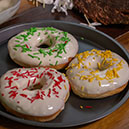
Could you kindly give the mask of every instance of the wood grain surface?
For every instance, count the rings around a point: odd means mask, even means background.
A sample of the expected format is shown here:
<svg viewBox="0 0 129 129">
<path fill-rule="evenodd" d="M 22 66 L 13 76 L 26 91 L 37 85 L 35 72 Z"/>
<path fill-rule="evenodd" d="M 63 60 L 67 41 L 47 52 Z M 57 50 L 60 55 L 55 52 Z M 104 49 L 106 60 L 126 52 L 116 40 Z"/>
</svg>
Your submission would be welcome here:
<svg viewBox="0 0 129 129">
<path fill-rule="evenodd" d="M 46 8 L 44 10 L 40 5 L 38 8 L 34 8 L 34 5 L 26 0 L 22 0 L 20 8 L 14 17 L 10 19 L 11 20 L 7 22 L 1 25 L 0 24 L 0 29 L 8 26 L 11 25 L 27 22 L 37 21 L 39 20 L 52 19 L 59 20 L 70 21 L 78 23 L 82 22 L 86 22 L 83 16 L 76 11 L 77 10 L 69 11 L 69 15 L 66 17 L 64 14 L 60 13 L 50 14 L 51 6 L 46 6 Z M 129 106 L 129 100 L 127 100 L 121 107 L 109 115 L 102 119 L 92 123 L 86 125 L 74 127 L 69 129 L 129 129 L 129 109 L 128 104 Z M 107 34 L 114 38 L 122 45 L 129 51 L 129 25 L 111 25 L 107 26 L 100 26 L 96 28 L 101 31 L 102 31 Z M 39 128 L 32 126 L 25 125 L 8 119 L 1 116 L 0 117 L 0 129 L 46 129 L 44 128 Z"/>
</svg>

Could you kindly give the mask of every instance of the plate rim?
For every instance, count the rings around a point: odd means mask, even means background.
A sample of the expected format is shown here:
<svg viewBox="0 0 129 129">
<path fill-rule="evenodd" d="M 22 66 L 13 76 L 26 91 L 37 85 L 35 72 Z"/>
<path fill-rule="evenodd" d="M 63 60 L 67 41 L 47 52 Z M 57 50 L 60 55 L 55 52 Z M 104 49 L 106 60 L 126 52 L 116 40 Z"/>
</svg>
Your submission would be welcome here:
<svg viewBox="0 0 129 129">
<path fill-rule="evenodd" d="M 67 122 L 62 124 L 63 123 L 46 123 L 44 122 L 45 123 L 38 122 L 27 120 L 14 116 L 8 113 L 4 112 L 0 110 L 0 115 L 1 115 L 7 118 L 18 122 L 24 124 L 33 126 L 44 127 L 53 127 L 54 128 L 59 127 L 70 127 L 82 125 L 90 123 L 105 117 L 106 116 L 110 114 L 122 106 L 122 104 L 123 104 L 128 100 L 129 96 L 129 90 L 127 90 L 126 94 L 122 98 L 117 104 L 102 114 L 98 117 L 98 115 L 92 120 L 86 121 L 88 122 L 83 121 L 78 123 L 75 122 L 77 121 L 72 122 L 72 124 L 70 123 L 68 124 Z M 1 29 L 0 30 L 0 34 L 9 30 L 16 29 L 14 28 L 19 27 L 27 25 L 35 25 L 43 23 L 54 23 L 58 24 L 56 23 L 70 24 L 75 26 L 82 27 L 86 29 L 91 29 L 89 30 L 94 31 L 102 35 L 110 40 L 112 40 L 115 45 L 116 45 L 121 48 L 121 49 L 127 57 L 129 61 L 129 55 L 127 51 L 123 46 L 118 43 L 118 41 L 117 41 L 110 36 L 106 34 L 105 33 L 98 30 L 95 30 L 91 28 L 84 25 L 82 25 L 78 23 L 74 23 L 65 21 L 51 20 L 39 20 L 41 21 L 30 22 L 18 24 L 13 25 L 5 27 Z M 53 126 L 54 124 L 57 126 Z M 22 121 L 20 120 L 22 119 Z"/>
</svg>

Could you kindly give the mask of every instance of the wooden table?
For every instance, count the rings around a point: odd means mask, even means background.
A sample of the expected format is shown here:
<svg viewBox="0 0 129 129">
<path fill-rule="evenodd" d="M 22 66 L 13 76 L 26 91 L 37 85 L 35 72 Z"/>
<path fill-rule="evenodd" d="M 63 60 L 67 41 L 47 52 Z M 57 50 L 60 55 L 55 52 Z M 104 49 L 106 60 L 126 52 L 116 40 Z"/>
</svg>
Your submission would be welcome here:
<svg viewBox="0 0 129 129">
<path fill-rule="evenodd" d="M 1 25 L 0 24 L 0 29 L 9 25 L 17 24 L 20 23 L 36 21 L 46 19 L 52 19 L 59 20 L 70 21 L 78 23 L 82 22 L 86 22 L 82 15 L 77 12 L 76 10 L 70 11 L 68 16 L 66 16 L 62 13 L 57 13 L 51 14 L 50 11 L 52 6 L 46 6 L 46 8 L 44 10 L 41 6 L 37 8 L 34 8 L 34 5 L 33 5 L 29 2 L 26 0 L 22 0 L 20 8 L 14 17 L 7 22 Z M 127 100 L 122 106 L 111 114 L 102 119 L 87 125 L 80 126 L 71 128 L 72 129 L 129 129 L 129 110 L 128 106 L 129 104 L 129 100 Z M 101 26 L 97 27 L 97 29 L 102 31 L 114 38 L 116 38 L 128 51 L 129 53 L 129 31 L 129 25 L 109 25 L 107 26 Z M 0 117 L 0 129 L 37 129 L 37 127 L 30 126 L 18 123 L 10 120 L 1 116 Z M 121 36 L 119 35 L 124 34 Z"/>
</svg>

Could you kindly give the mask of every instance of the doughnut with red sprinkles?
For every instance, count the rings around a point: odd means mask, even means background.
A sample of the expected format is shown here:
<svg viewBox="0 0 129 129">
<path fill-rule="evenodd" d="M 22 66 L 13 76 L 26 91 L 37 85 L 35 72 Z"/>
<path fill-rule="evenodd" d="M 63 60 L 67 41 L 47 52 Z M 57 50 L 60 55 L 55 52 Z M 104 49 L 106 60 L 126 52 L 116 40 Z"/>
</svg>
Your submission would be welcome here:
<svg viewBox="0 0 129 129">
<path fill-rule="evenodd" d="M 44 119 L 46 118 L 53 115 L 54 114 L 54 119 L 58 115 L 55 115 L 57 112 L 61 112 L 64 108 L 65 103 L 68 98 L 69 94 L 69 83 L 66 77 L 61 73 L 51 68 L 17 68 L 11 70 L 7 72 L 1 77 L 0 82 L 0 99 L 4 107 L 7 108 L 7 107 L 12 110 L 20 114 L 24 114 L 28 116 L 32 116 L 32 121 L 34 116 L 35 117 L 43 117 L 43 119 L 37 121 L 48 121 L 52 119 L 53 119 L 53 117 L 48 119 Z"/>
</svg>

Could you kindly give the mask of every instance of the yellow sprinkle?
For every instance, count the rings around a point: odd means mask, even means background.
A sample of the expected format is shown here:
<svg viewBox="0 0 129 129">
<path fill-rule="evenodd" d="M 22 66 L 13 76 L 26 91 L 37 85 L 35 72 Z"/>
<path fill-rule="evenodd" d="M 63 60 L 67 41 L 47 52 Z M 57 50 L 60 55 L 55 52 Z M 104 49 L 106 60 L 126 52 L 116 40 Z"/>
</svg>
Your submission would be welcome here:
<svg viewBox="0 0 129 129">
<path fill-rule="evenodd" d="M 113 69 L 114 77 L 119 78 L 119 76 L 116 69 L 114 67 Z"/>
<path fill-rule="evenodd" d="M 81 86 L 81 91 L 84 91 L 84 86 Z"/>
<path fill-rule="evenodd" d="M 118 59 L 116 58 L 111 59 L 114 61 L 118 61 Z"/>
<path fill-rule="evenodd" d="M 91 62 L 89 62 L 89 66 L 91 66 Z"/>
<path fill-rule="evenodd" d="M 71 78 L 74 79 L 76 79 L 76 77 Z"/>
<path fill-rule="evenodd" d="M 76 66 L 77 65 L 72 63 L 71 66 L 72 68 Z"/>
<path fill-rule="evenodd" d="M 83 109 L 83 106 L 80 105 L 80 108 Z"/>
<path fill-rule="evenodd" d="M 79 71 L 79 73 L 83 73 L 85 71 Z"/>
<path fill-rule="evenodd" d="M 95 76 L 96 80 L 104 80 L 104 78 L 103 78 L 98 75 Z"/>
<path fill-rule="evenodd" d="M 79 74 L 77 74 L 75 75 L 80 77 L 82 75 Z"/>
<path fill-rule="evenodd" d="M 115 69 L 118 71 L 124 67 L 119 66 Z"/>
<path fill-rule="evenodd" d="M 100 63 L 99 62 L 97 63 L 98 69 L 101 69 Z"/>
<path fill-rule="evenodd" d="M 89 77 L 88 81 L 91 82 L 94 80 L 94 77 L 90 78 Z"/>
<path fill-rule="evenodd" d="M 87 77 L 84 75 L 83 74 L 80 78 L 80 80 L 87 80 Z"/>
<path fill-rule="evenodd" d="M 82 67 L 85 69 L 89 68 L 85 65 Z"/>
<path fill-rule="evenodd" d="M 74 71 L 70 70 L 71 73 Z"/>
<path fill-rule="evenodd" d="M 71 67 L 69 66 L 64 69 L 67 70 Z"/>
<path fill-rule="evenodd" d="M 97 70 L 89 72 L 94 75 L 94 74 L 99 72 L 99 70 Z"/>
<path fill-rule="evenodd" d="M 65 84 L 64 87 L 66 91 L 67 89 L 66 85 Z"/>
<path fill-rule="evenodd" d="M 62 74 L 66 77 L 66 75 L 67 74 L 63 73 Z"/>
<path fill-rule="evenodd" d="M 81 68 L 80 61 L 78 65 L 77 63 L 78 70 L 79 69 Z"/>
<path fill-rule="evenodd" d="M 101 82 L 99 80 L 99 86 L 101 86 Z"/>
</svg>

